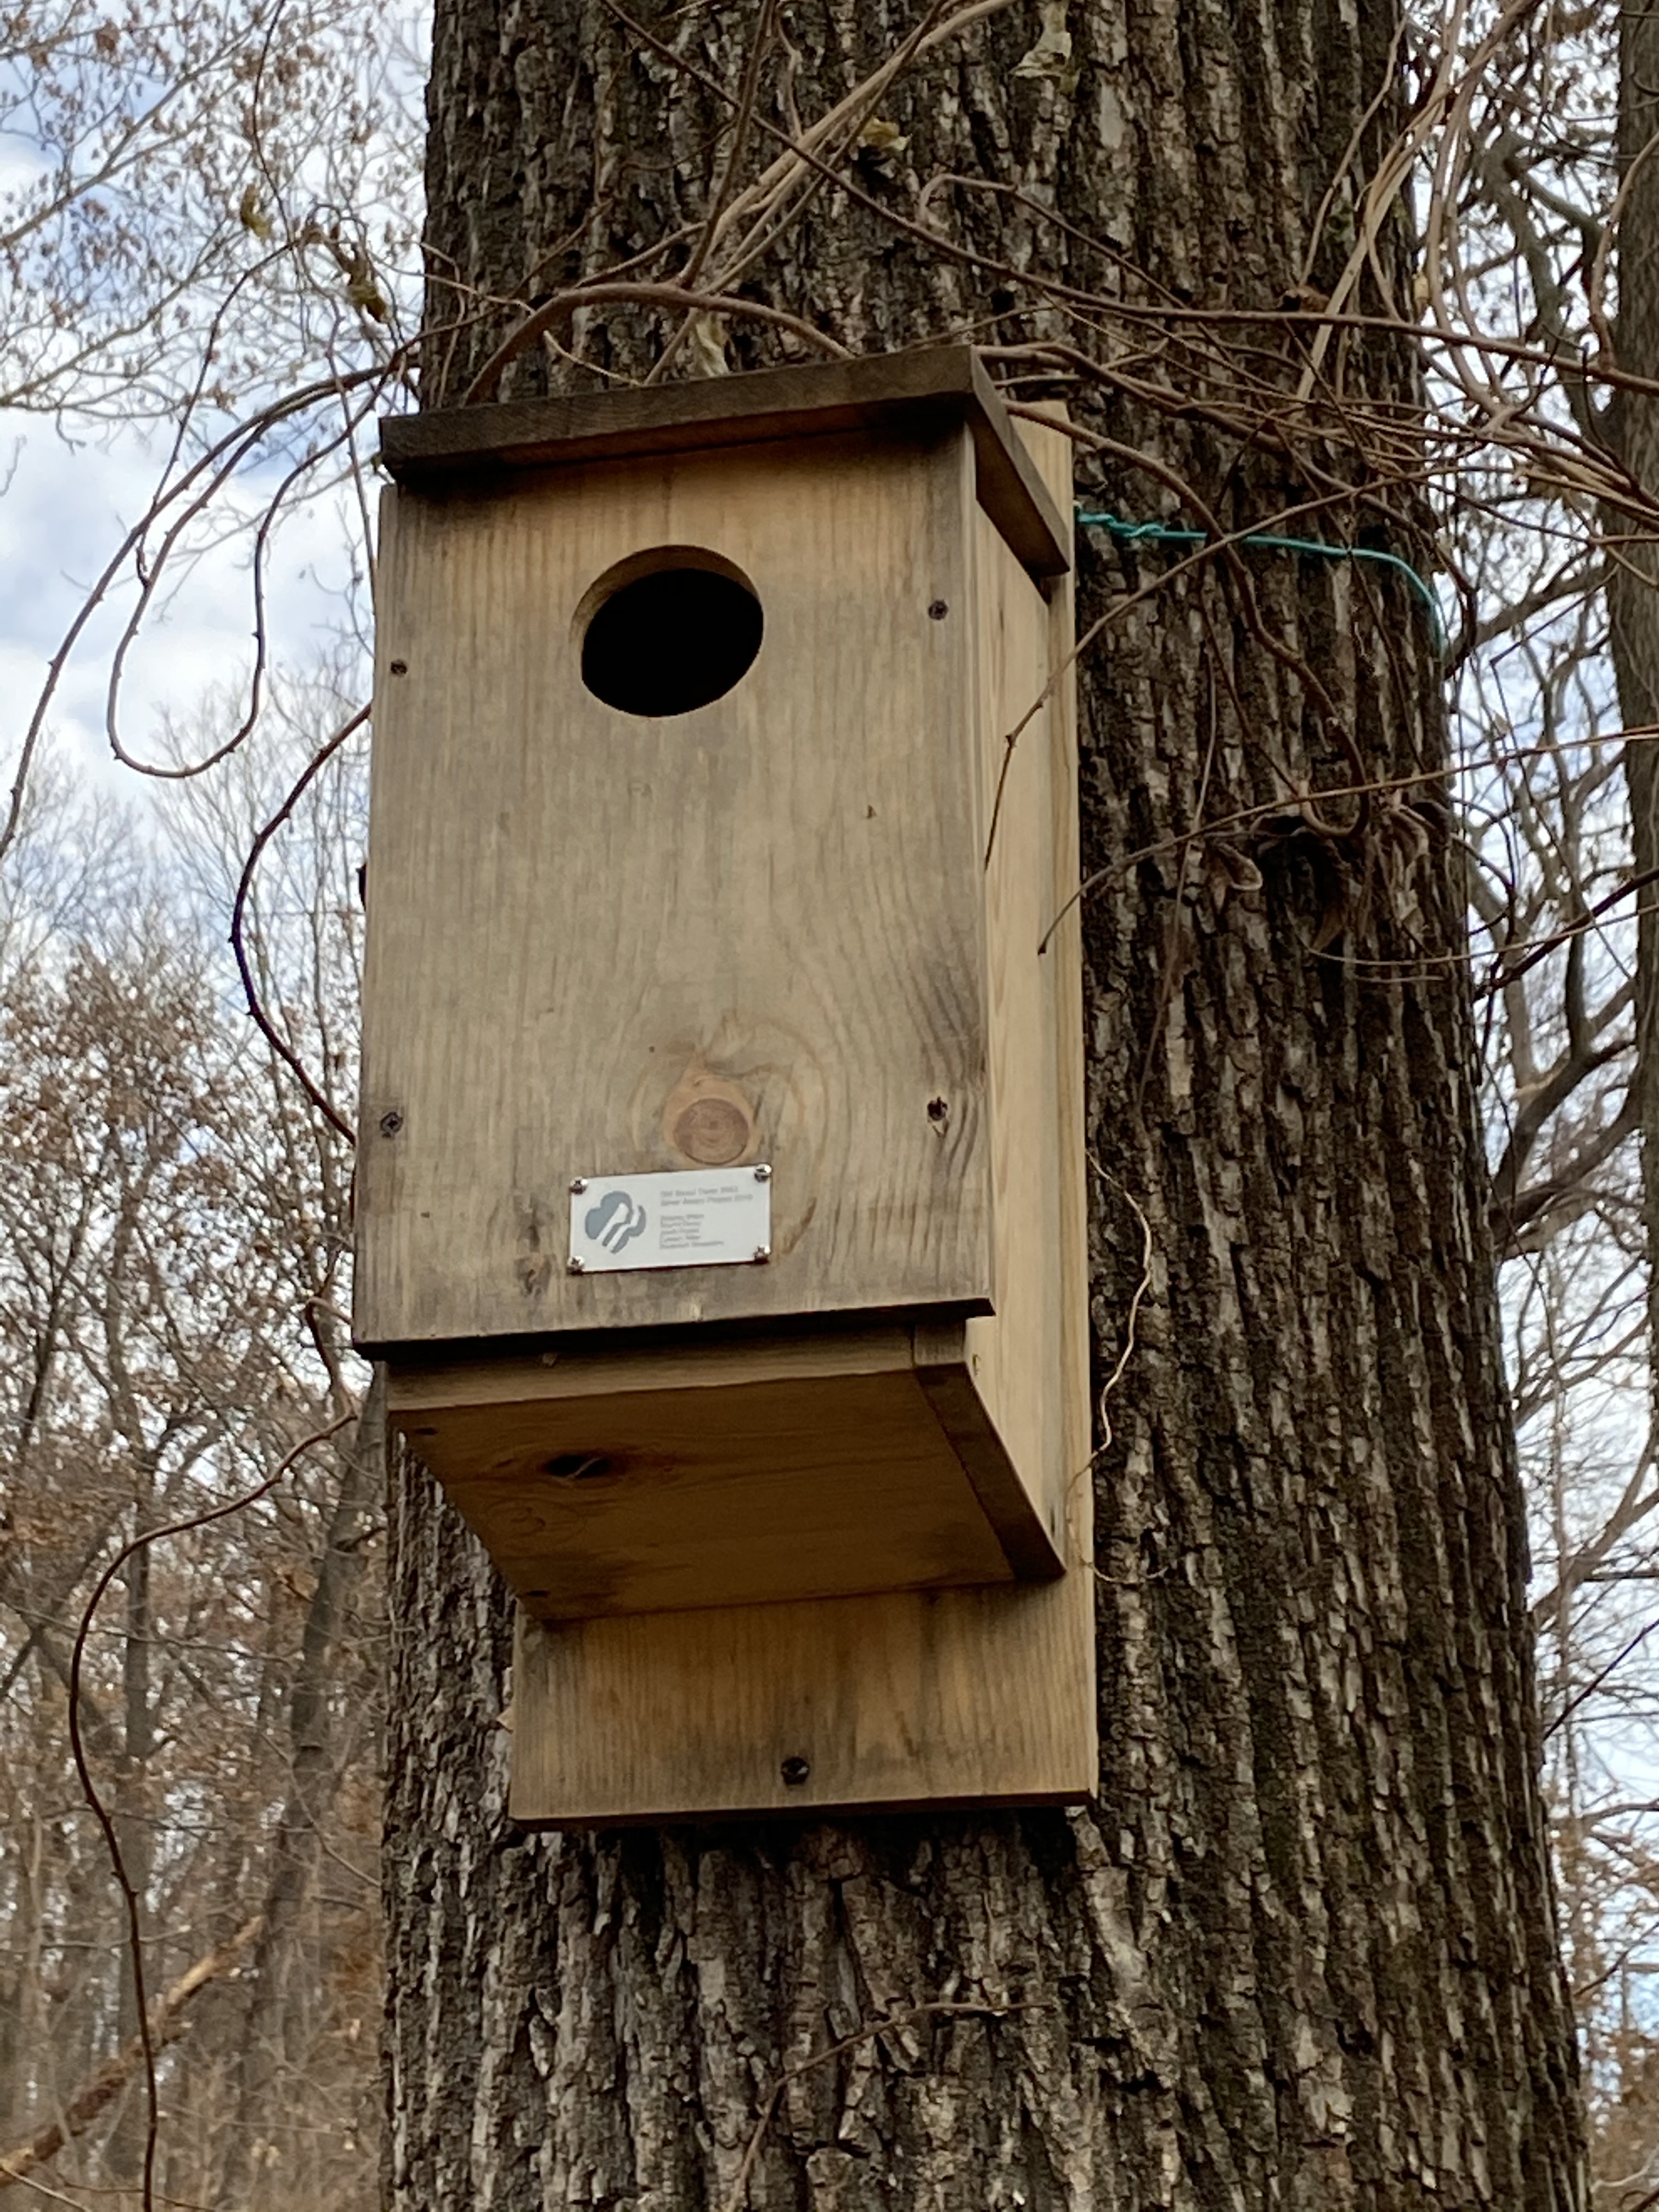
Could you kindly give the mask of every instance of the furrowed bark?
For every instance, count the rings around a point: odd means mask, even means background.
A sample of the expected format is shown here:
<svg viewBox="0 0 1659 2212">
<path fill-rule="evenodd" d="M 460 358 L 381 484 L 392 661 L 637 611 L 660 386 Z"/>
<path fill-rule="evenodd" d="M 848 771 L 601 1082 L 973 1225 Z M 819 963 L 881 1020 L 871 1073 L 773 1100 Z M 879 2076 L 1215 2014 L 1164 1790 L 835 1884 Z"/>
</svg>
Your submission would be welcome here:
<svg viewBox="0 0 1659 2212">
<path fill-rule="evenodd" d="M 1650 378 L 1659 372 L 1659 176 L 1652 143 L 1659 125 L 1659 11 L 1638 3 L 1620 11 L 1619 150 L 1625 201 L 1619 234 L 1619 312 L 1616 337 L 1620 367 Z M 1659 738 L 1644 733 L 1659 731 L 1659 550 L 1639 519 L 1614 510 L 1602 518 L 1614 557 L 1609 564 L 1608 606 L 1613 658 L 1621 719 L 1635 734 L 1624 748 L 1631 813 L 1632 872 L 1638 878 L 1659 867 Z M 1648 1328 L 1650 1357 L 1659 1353 L 1659 915 L 1650 893 L 1637 907 L 1635 1093 L 1639 1130 L 1644 1234 L 1648 1267 Z M 1613 398 L 1605 426 L 1614 450 L 1637 486 L 1651 495 L 1659 487 L 1659 404 L 1646 392 L 1624 389 Z M 1656 1389 L 1659 1389 L 1659 1358 L 1654 1358 Z"/>
</svg>

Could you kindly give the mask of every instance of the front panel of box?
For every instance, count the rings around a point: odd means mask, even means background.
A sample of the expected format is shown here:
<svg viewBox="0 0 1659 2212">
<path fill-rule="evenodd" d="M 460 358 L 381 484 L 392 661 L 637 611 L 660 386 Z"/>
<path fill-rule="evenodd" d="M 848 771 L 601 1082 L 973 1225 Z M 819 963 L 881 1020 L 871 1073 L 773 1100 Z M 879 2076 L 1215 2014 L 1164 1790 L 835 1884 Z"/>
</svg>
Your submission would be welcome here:
<svg viewBox="0 0 1659 2212">
<path fill-rule="evenodd" d="M 981 855 L 978 852 L 967 536 L 975 514 L 969 442 L 959 429 L 920 445 L 844 436 L 559 470 L 447 495 L 389 494 L 380 573 L 356 1334 L 375 1346 L 934 1304 L 987 1310 L 992 1292 Z M 744 1254 L 634 1233 L 652 1193 L 636 1183 L 598 1221 L 588 1266 L 573 1246 L 572 1183 L 704 1173 L 712 1191 L 757 1171 L 767 1179 L 765 1241 Z"/>
</svg>

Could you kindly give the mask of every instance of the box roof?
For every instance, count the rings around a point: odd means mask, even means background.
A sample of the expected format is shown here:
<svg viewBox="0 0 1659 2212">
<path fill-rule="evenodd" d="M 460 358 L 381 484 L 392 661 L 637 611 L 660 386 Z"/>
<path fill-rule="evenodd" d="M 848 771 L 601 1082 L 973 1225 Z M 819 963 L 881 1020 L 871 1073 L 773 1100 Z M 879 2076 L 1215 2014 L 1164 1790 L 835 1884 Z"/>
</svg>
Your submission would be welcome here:
<svg viewBox="0 0 1659 2212">
<path fill-rule="evenodd" d="M 491 402 L 382 419 L 380 459 L 396 482 L 423 493 L 462 487 L 517 468 L 541 468 L 882 427 L 921 430 L 941 422 L 963 422 L 975 441 L 979 501 L 1024 565 L 1039 580 L 1068 570 L 1070 534 L 974 349 L 959 345 L 538 400 Z"/>
</svg>

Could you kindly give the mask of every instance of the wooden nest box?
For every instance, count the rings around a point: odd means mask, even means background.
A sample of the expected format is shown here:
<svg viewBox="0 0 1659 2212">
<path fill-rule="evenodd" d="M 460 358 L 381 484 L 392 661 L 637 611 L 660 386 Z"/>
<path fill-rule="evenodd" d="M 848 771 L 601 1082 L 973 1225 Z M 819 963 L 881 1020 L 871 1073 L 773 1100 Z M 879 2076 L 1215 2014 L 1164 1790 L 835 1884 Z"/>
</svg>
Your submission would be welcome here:
<svg viewBox="0 0 1659 2212">
<path fill-rule="evenodd" d="M 527 1615 L 515 1675 L 514 1811 L 528 1820 L 590 1820 L 831 1805 L 1079 1797 L 1094 1786 L 1079 955 L 1074 917 L 1048 935 L 1077 883 L 1067 439 L 1012 420 L 967 348 L 549 401 L 478 406 L 387 422 L 380 546 L 356 1312 L 358 1342 L 388 1364 L 392 1419 L 490 1551 Z"/>
</svg>

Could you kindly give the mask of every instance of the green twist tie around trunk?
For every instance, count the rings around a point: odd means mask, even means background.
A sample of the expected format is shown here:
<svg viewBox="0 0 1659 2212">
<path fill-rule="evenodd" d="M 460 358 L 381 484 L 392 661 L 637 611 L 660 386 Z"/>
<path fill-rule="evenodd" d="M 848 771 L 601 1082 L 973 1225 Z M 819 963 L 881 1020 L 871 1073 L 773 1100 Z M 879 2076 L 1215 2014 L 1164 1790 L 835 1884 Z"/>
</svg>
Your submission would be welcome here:
<svg viewBox="0 0 1659 2212">
<path fill-rule="evenodd" d="M 1426 580 L 1402 557 L 1383 550 L 1265 533 L 1250 533 L 1232 542 L 1245 549 L 1290 552 L 1327 559 L 1367 562 L 1390 568 L 1401 574 L 1427 611 L 1437 655 L 1443 659 L 1446 650 L 1445 635 L 1438 603 Z M 1200 545 L 1212 542 L 1206 532 L 1171 527 L 1158 522 L 1130 523 L 1107 511 L 1090 512 L 1078 507 L 1075 518 L 1080 526 L 1103 528 L 1120 541 Z"/>
</svg>

